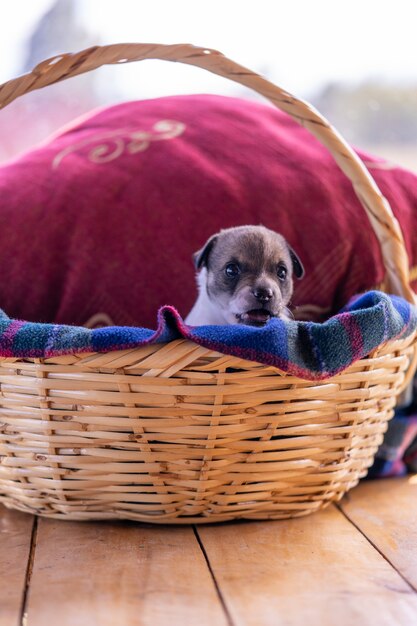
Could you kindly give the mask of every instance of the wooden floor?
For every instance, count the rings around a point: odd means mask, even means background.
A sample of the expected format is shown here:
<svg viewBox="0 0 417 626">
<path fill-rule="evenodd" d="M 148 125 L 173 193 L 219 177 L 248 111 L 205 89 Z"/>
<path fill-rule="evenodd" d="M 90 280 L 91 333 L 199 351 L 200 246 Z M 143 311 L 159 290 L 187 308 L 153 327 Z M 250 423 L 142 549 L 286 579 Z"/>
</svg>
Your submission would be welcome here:
<svg viewBox="0 0 417 626">
<path fill-rule="evenodd" d="M 133 625 L 166 626 L 334 626 L 411 626 L 417 623 L 417 477 L 362 483 L 338 505 L 306 518 L 288 521 L 244 522 L 194 527 L 164 527 L 133 523 L 90 523 L 47 520 L 0 508 L 0 626 L 128 626 Z"/>
</svg>

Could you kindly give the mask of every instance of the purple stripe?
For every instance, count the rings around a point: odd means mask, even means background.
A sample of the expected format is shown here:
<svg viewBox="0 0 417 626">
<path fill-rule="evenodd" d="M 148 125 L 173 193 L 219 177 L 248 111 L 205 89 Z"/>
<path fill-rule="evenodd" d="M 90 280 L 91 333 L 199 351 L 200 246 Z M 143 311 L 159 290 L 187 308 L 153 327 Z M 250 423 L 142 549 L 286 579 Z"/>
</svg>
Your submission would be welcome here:
<svg viewBox="0 0 417 626">
<path fill-rule="evenodd" d="M 7 357 L 14 357 L 13 345 L 14 339 L 16 335 L 19 331 L 26 323 L 25 321 L 13 320 L 4 332 L 1 337 L 2 347 L 2 356 Z"/>
<path fill-rule="evenodd" d="M 54 325 L 50 333 L 45 349 L 45 355 L 46 357 L 50 356 L 54 356 L 55 351 L 54 349 L 55 339 L 58 334 L 59 336 L 60 325 Z"/>
<path fill-rule="evenodd" d="M 351 348 L 352 352 L 352 361 L 360 358 L 364 353 L 364 345 L 362 333 L 361 329 L 354 316 L 348 313 L 338 315 L 339 320 L 344 327 L 348 335 Z"/>
</svg>

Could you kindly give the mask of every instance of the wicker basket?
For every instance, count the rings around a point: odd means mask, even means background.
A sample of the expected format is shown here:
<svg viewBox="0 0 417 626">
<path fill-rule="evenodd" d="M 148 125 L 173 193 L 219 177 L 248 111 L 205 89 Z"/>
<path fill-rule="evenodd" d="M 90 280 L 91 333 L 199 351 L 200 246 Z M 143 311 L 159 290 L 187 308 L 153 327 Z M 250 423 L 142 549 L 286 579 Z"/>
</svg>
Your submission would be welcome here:
<svg viewBox="0 0 417 626">
<path fill-rule="evenodd" d="M 404 340 L 391 341 L 338 375 L 321 382 L 304 381 L 272 367 L 223 355 L 184 340 L 125 351 L 41 359 L 0 359 L 0 499 L 6 506 L 50 517 L 81 520 L 118 518 L 165 523 L 217 522 L 239 518 L 275 519 L 299 516 L 314 512 L 339 499 L 365 475 L 382 440 L 397 397 L 414 373 L 416 357 L 416 334 Z M 65 54 L 41 63 L 29 74 L 0 86 L 0 107 L 27 92 L 107 64 L 154 58 L 193 64 L 253 88 L 310 130 L 330 151 L 341 168 L 351 180 L 379 240 L 385 264 L 387 290 L 414 302 L 414 295 L 409 286 L 408 261 L 399 225 L 367 170 L 343 139 L 313 108 L 216 52 L 187 45 L 122 44 L 88 49 L 76 54 Z"/>
</svg>

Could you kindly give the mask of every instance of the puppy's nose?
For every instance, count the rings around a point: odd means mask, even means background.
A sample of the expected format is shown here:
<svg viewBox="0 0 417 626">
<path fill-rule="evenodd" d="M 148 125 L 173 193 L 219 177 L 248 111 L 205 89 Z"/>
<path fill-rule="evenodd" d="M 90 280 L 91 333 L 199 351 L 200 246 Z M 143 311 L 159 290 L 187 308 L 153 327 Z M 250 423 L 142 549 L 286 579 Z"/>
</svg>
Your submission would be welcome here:
<svg viewBox="0 0 417 626">
<path fill-rule="evenodd" d="M 271 288 L 254 288 L 252 292 L 255 298 L 260 302 L 267 302 L 272 299 L 273 295 L 273 292 Z"/>
</svg>

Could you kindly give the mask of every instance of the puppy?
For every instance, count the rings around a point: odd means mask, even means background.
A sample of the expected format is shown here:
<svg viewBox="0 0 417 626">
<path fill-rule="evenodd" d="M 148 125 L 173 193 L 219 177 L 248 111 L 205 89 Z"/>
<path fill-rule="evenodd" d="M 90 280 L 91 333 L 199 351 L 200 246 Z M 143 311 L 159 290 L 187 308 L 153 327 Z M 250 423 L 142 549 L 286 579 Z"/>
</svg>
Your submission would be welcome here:
<svg viewBox="0 0 417 626">
<path fill-rule="evenodd" d="M 299 258 L 281 235 L 262 226 L 240 226 L 222 230 L 211 237 L 202 248 L 194 254 L 194 262 L 198 272 L 197 279 L 199 294 L 196 302 L 185 320 L 187 324 L 198 326 L 203 325 L 243 324 L 255 326 L 263 326 L 273 317 L 288 318 L 287 308 L 293 291 L 293 274 L 300 280 L 304 274 L 304 268 Z"/>
</svg>

